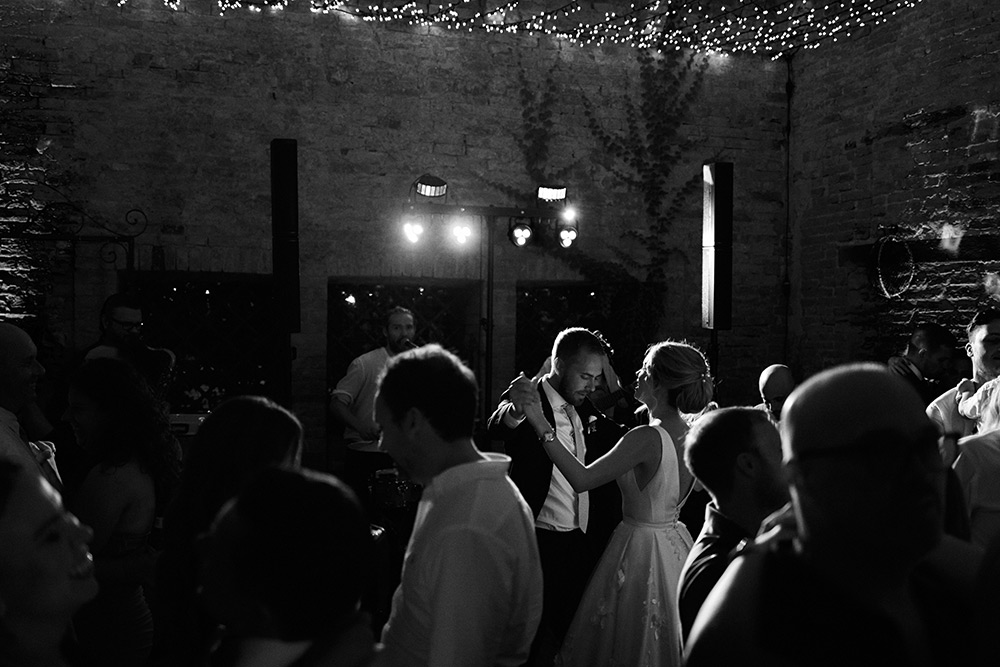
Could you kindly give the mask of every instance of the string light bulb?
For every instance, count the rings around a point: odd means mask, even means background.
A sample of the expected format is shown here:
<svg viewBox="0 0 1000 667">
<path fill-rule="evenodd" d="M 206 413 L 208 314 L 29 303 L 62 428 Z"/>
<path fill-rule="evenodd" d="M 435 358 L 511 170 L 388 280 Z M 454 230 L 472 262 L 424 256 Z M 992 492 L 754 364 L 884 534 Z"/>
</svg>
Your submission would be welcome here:
<svg viewBox="0 0 1000 667">
<path fill-rule="evenodd" d="M 452 224 L 451 232 L 453 238 L 458 245 L 465 245 L 472 236 L 472 229 L 470 225 L 463 222 Z"/>
<path fill-rule="evenodd" d="M 411 244 L 415 244 L 419 242 L 424 232 L 423 225 L 418 222 L 406 222 L 403 226 L 403 232 L 405 237 Z"/>
<path fill-rule="evenodd" d="M 445 0 L 439 4 L 377 0 L 307 0 L 313 13 L 340 13 L 371 22 L 398 23 L 423 27 L 436 27 L 467 32 L 479 30 L 489 33 L 548 35 L 580 46 L 612 44 L 662 51 L 666 49 L 687 49 L 731 54 L 744 53 L 778 57 L 798 49 L 811 49 L 826 41 L 834 42 L 887 22 L 888 18 L 918 5 L 924 0 L 828 0 L 821 5 L 813 0 L 786 0 L 781 4 L 751 0 L 704 0 L 648 0 L 631 4 L 628 10 L 594 15 L 592 10 L 585 11 L 579 0 L 559 0 L 550 8 L 537 9 L 539 3 L 523 4 L 518 0 Z M 266 8 L 277 13 L 294 0 L 216 0 L 221 14 L 242 9 L 257 13 Z M 166 6 L 176 11 L 183 10 L 184 0 L 163 0 Z M 118 0 L 119 7 L 130 1 Z"/>
</svg>

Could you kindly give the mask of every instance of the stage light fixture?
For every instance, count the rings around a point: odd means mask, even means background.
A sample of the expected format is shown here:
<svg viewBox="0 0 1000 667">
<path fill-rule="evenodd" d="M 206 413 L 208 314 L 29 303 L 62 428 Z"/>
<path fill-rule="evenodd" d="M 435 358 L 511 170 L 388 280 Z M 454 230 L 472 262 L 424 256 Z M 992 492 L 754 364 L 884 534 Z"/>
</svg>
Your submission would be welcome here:
<svg viewBox="0 0 1000 667">
<path fill-rule="evenodd" d="M 451 229 L 452 237 L 458 245 L 465 245 L 472 236 L 472 227 L 465 219 L 452 223 Z"/>
<path fill-rule="evenodd" d="M 562 248 L 569 248 L 577 239 L 579 234 L 576 209 L 568 204 L 562 208 L 559 219 L 556 223 L 556 229 L 559 243 Z"/>
<path fill-rule="evenodd" d="M 429 174 L 423 174 L 415 181 L 414 186 L 417 193 L 422 196 L 435 198 L 445 196 L 447 192 L 447 182 L 440 178 Z"/>
<path fill-rule="evenodd" d="M 573 227 L 565 226 L 561 226 L 559 230 L 559 242 L 561 247 L 568 248 L 574 243 L 577 238 L 578 234 L 577 230 Z"/>
<path fill-rule="evenodd" d="M 414 222 L 410 221 L 403 224 L 403 232 L 406 239 L 412 244 L 416 244 L 420 239 L 424 232 L 424 228 L 422 224 L 418 222 Z"/>
<path fill-rule="evenodd" d="M 548 202 L 556 202 L 565 200 L 567 192 L 566 186 L 539 186 L 537 190 L 537 199 Z"/>
<path fill-rule="evenodd" d="M 529 243 L 533 235 L 533 230 L 531 224 L 527 220 L 512 218 L 509 224 L 508 237 L 512 244 L 518 247 L 523 247 Z"/>
</svg>

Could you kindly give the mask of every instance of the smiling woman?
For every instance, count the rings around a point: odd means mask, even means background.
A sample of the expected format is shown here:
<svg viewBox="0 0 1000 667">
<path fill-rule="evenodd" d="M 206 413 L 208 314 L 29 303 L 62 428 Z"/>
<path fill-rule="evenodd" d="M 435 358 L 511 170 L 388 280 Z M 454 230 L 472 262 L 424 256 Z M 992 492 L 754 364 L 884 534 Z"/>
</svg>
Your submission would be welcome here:
<svg viewBox="0 0 1000 667">
<path fill-rule="evenodd" d="M 97 584 L 93 575 L 93 565 L 87 546 L 92 536 L 92 531 L 63 509 L 60 497 L 36 472 L 5 459 L 0 459 L 0 562 L 0 607 L 3 613 L 0 622 L 0 664 L 16 667 L 34 665 L 67 665 L 63 649 L 74 612 L 97 594 Z"/>
</svg>

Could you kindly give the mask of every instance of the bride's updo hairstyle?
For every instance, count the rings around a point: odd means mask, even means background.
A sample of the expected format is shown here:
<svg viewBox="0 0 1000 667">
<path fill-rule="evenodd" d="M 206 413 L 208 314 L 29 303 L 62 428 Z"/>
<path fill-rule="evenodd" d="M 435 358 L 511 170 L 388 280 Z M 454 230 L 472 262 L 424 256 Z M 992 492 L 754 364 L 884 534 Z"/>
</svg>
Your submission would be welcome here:
<svg viewBox="0 0 1000 667">
<path fill-rule="evenodd" d="M 704 355 L 696 348 L 686 343 L 665 340 L 650 347 L 645 357 L 644 364 L 650 374 L 653 387 L 658 390 L 667 389 L 667 402 L 682 412 L 690 414 L 699 412 L 706 408 L 713 398 L 713 381 Z"/>
</svg>

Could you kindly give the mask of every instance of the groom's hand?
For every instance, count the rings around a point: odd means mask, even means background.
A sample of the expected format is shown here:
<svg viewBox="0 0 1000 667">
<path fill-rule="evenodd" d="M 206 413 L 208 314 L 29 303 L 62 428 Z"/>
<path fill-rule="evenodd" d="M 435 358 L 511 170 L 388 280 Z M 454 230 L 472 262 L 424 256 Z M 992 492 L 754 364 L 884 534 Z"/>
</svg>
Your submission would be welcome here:
<svg viewBox="0 0 1000 667">
<path fill-rule="evenodd" d="M 522 372 L 514 379 L 508 389 L 508 398 L 512 403 L 515 417 L 520 418 L 526 414 L 526 409 L 531 406 L 539 403 L 539 397 L 538 390 L 534 382 Z"/>
</svg>

